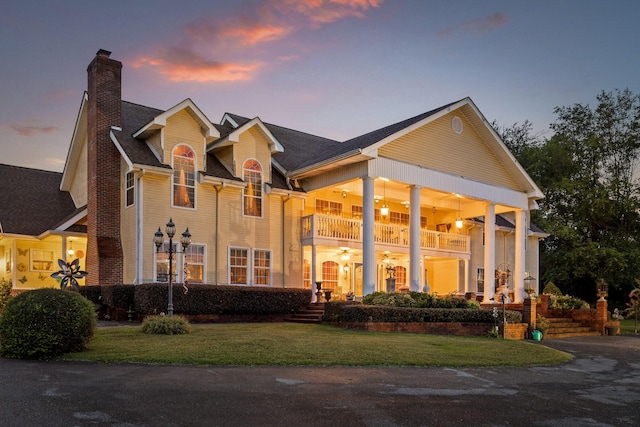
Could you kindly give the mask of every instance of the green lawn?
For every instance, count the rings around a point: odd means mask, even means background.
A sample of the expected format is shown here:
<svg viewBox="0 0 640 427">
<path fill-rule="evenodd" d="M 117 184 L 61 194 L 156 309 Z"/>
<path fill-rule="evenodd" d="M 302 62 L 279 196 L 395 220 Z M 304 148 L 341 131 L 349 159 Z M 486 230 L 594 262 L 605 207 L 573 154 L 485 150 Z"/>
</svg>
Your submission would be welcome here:
<svg viewBox="0 0 640 427">
<path fill-rule="evenodd" d="M 192 325 L 192 333 L 183 335 L 157 335 L 143 334 L 140 327 L 117 327 L 99 328 L 95 337 L 84 352 L 65 355 L 62 359 L 104 362 L 124 362 L 143 363 L 254 366 L 260 365 L 287 366 L 442 366 L 458 367 L 465 366 L 523 366 L 535 364 L 553 364 L 565 362 L 571 359 L 571 355 L 548 348 L 538 343 L 479 337 L 462 337 L 391 333 L 379 333 L 352 331 L 324 325 L 305 325 L 289 323 L 258 323 L 254 324 L 222 324 Z"/>
<path fill-rule="evenodd" d="M 629 319 L 625 319 L 620 321 L 620 333 L 623 334 L 634 334 L 636 329 L 636 325 L 635 318 L 631 318 Z M 640 318 L 637 325 L 638 331 L 640 331 Z"/>
</svg>

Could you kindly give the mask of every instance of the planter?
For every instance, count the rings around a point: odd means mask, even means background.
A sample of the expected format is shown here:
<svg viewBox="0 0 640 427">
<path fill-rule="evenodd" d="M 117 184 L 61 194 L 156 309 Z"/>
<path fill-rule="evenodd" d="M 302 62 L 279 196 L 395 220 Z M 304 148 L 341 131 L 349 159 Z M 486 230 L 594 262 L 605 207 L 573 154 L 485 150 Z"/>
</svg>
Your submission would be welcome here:
<svg viewBox="0 0 640 427">
<path fill-rule="evenodd" d="M 616 326 L 607 326 L 605 327 L 607 335 L 612 336 L 614 336 L 618 334 L 618 327 Z"/>
</svg>

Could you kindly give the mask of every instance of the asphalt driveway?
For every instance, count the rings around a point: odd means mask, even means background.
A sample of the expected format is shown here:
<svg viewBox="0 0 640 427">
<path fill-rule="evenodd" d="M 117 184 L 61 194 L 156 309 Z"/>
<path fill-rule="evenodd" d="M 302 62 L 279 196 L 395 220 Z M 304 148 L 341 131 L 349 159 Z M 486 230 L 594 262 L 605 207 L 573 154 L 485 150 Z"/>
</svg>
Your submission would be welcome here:
<svg viewBox="0 0 640 427">
<path fill-rule="evenodd" d="M 534 426 L 640 426 L 640 336 L 603 336 L 544 341 L 533 345 L 547 345 L 573 354 L 576 358 L 567 364 L 551 367 L 450 369 L 446 368 L 226 367 L 167 366 L 62 362 L 41 362 L 0 359 L 0 425 L 5 427 L 18 426 L 110 426 L 118 427 L 159 426 Z"/>
</svg>

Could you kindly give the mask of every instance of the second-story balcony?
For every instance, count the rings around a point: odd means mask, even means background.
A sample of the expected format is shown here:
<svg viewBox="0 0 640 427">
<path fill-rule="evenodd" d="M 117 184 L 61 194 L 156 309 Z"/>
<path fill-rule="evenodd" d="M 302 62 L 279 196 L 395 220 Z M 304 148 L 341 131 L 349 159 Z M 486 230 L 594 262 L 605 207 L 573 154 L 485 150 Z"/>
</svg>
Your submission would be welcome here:
<svg viewBox="0 0 640 427">
<path fill-rule="evenodd" d="M 302 217 L 302 244 L 330 244 L 335 241 L 336 246 L 340 246 L 339 242 L 357 242 L 362 243 L 363 231 L 362 220 L 345 218 L 329 215 L 314 214 Z M 431 250 L 439 252 L 466 254 L 470 254 L 470 238 L 466 235 L 420 229 L 420 245 L 422 249 Z M 374 242 L 379 245 L 409 247 L 409 225 L 403 225 L 374 222 Z"/>
</svg>

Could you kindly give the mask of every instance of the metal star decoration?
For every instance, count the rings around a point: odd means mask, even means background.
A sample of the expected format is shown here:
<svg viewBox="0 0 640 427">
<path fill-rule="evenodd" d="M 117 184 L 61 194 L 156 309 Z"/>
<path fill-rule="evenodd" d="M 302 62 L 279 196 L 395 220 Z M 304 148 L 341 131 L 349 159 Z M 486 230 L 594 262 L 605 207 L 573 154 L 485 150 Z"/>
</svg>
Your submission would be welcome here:
<svg viewBox="0 0 640 427">
<path fill-rule="evenodd" d="M 50 275 L 55 279 L 60 280 L 60 289 L 64 290 L 69 283 L 75 290 L 79 290 L 79 285 L 76 279 L 80 279 L 85 277 L 89 273 L 80 270 L 80 266 L 79 259 L 75 259 L 75 260 L 69 263 L 59 258 L 58 263 L 60 270 Z"/>
</svg>

